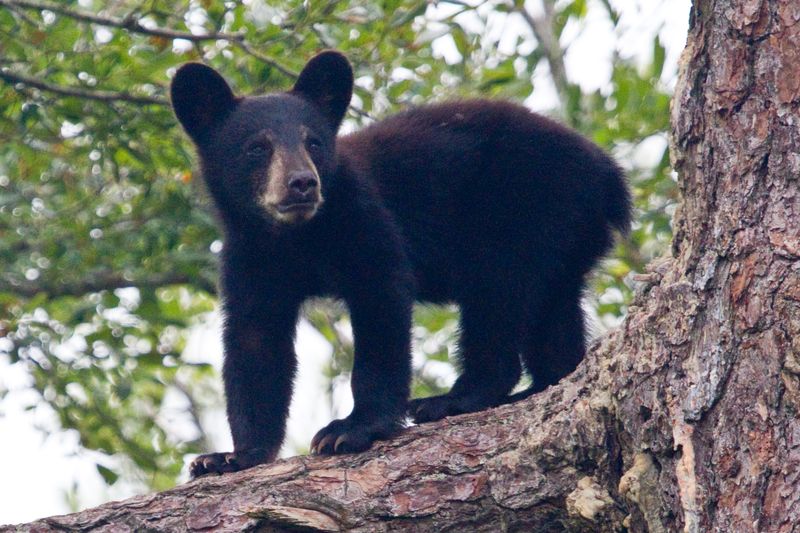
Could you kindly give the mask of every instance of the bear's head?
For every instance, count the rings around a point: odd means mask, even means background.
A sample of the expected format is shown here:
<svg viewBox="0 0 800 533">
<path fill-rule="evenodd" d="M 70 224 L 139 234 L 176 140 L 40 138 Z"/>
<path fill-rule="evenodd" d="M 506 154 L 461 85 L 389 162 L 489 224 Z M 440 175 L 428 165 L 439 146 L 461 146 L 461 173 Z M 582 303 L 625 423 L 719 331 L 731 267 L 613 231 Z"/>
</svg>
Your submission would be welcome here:
<svg viewBox="0 0 800 533">
<path fill-rule="evenodd" d="M 171 85 L 171 100 L 176 116 L 197 147 L 207 184 L 224 219 L 264 219 L 281 224 L 297 224 L 311 219 L 323 203 L 326 180 L 335 170 L 335 136 L 351 99 L 353 84 L 352 68 L 344 55 L 334 51 L 325 51 L 312 58 L 304 68 L 291 91 L 266 96 L 236 97 L 222 76 L 213 69 L 201 63 L 187 63 L 177 71 Z"/>
</svg>

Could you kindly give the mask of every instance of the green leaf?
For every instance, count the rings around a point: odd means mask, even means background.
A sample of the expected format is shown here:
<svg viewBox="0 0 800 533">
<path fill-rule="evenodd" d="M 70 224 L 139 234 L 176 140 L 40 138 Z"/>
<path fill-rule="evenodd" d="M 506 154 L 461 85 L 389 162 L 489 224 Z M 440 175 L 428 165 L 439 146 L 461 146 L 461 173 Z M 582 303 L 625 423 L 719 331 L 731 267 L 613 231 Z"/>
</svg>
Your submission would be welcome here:
<svg viewBox="0 0 800 533">
<path fill-rule="evenodd" d="M 110 486 L 115 484 L 119 478 L 118 474 L 112 470 L 98 463 L 96 466 L 97 470 L 103 478 L 106 483 Z"/>
<path fill-rule="evenodd" d="M 654 79 L 658 79 L 661 77 L 663 70 L 666 54 L 665 48 L 662 44 L 658 35 L 656 35 L 653 40 L 653 57 L 651 69 L 651 75 Z"/>
</svg>

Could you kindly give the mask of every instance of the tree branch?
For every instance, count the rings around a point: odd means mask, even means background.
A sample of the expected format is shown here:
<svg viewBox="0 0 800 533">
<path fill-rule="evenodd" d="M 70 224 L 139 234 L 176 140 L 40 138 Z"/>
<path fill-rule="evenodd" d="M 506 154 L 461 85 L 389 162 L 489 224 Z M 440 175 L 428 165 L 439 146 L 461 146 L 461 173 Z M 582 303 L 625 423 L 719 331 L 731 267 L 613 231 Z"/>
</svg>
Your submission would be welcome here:
<svg viewBox="0 0 800 533">
<path fill-rule="evenodd" d="M 192 277 L 182 272 L 172 272 L 147 275 L 130 279 L 117 272 L 91 273 L 91 277 L 75 281 L 68 281 L 64 282 L 45 280 L 38 280 L 34 282 L 14 282 L 0 277 L 0 293 L 8 293 L 25 298 L 29 298 L 41 293 L 46 293 L 49 297 L 54 298 L 65 296 L 80 296 L 90 293 L 127 287 L 150 288 L 156 288 L 170 285 L 185 284 L 193 285 L 211 294 L 216 294 L 216 287 L 214 283 L 201 277 Z"/>
<path fill-rule="evenodd" d="M 552 30 L 556 16 L 553 0 L 542 0 L 544 15 L 538 18 L 531 15 L 525 8 L 523 2 L 518 6 L 512 4 L 512 9 L 520 14 L 532 31 L 544 54 L 550 70 L 551 76 L 563 108 L 565 108 L 569 100 L 569 91 L 570 83 L 566 73 L 563 50 Z"/>
<path fill-rule="evenodd" d="M 623 521 L 622 504 L 603 487 L 616 482 L 600 472 L 618 470 L 619 450 L 607 436 L 613 426 L 605 401 L 600 400 L 604 389 L 592 383 L 599 375 L 585 372 L 586 365 L 571 378 L 537 396 L 515 404 L 410 428 L 391 441 L 383 442 L 362 454 L 331 457 L 297 457 L 229 475 L 206 477 L 161 493 L 108 504 L 73 515 L 44 519 L 27 527 L 77 531 L 105 531 L 120 523 L 135 531 L 189 531 L 203 528 L 220 532 L 250 530 L 277 531 L 439 531 L 443 530 L 498 531 L 501 524 L 518 531 L 614 531 Z M 15 529 L 0 527 L 2 533 Z"/>
<path fill-rule="evenodd" d="M 132 13 L 123 18 L 96 15 L 88 12 L 71 9 L 58 4 L 33 0 L 0 0 L 0 6 L 13 7 L 40 10 L 47 10 L 80 21 L 108 27 L 114 27 L 142 34 L 170 39 L 183 39 L 195 42 L 211 40 L 226 40 L 235 42 L 244 40 L 244 33 L 234 33 L 214 32 L 199 34 L 159 28 L 149 28 L 141 24 L 140 19 L 135 17 Z"/>
<path fill-rule="evenodd" d="M 11 84 L 16 84 L 16 83 L 61 95 L 106 102 L 122 101 L 135 104 L 169 106 L 169 102 L 164 98 L 152 96 L 140 96 L 122 92 L 82 89 L 70 87 L 66 87 L 46 82 L 40 79 L 11 72 L 9 69 L 0 69 L 0 78 Z M 1 3 L 6 0 L 0 0 Z"/>
<path fill-rule="evenodd" d="M 202 34 L 197 34 L 161 28 L 149 28 L 142 25 L 140 21 L 131 14 L 123 18 L 96 15 L 92 13 L 70 9 L 60 5 L 33 0 L 0 0 L 0 5 L 12 9 L 16 8 L 48 10 L 83 22 L 122 29 L 135 33 L 171 39 L 181 39 L 197 42 L 212 40 L 227 40 L 247 54 L 277 70 L 291 79 L 296 79 L 298 74 L 269 57 L 259 52 L 246 42 L 244 32 L 234 33 L 214 32 Z M 155 97 L 139 97 L 126 94 L 101 91 L 93 91 L 70 88 L 49 84 L 43 81 L 8 72 L 0 72 L 0 78 L 64 95 L 104 101 L 118 100 L 136 103 L 150 103 L 160 105 L 170 105 L 166 99 Z M 363 114 L 360 110 L 353 108 L 357 112 Z"/>
<path fill-rule="evenodd" d="M 233 42 L 235 45 L 247 54 L 279 71 L 286 76 L 292 79 L 296 79 L 299 74 L 281 65 L 274 60 L 255 50 L 247 43 L 243 40 Z"/>
<path fill-rule="evenodd" d="M 33 0 L 0 0 L 0 5 L 11 9 L 18 8 L 42 10 L 48 10 L 83 22 L 122 29 L 135 33 L 171 39 L 183 39 L 195 42 L 211 40 L 228 40 L 245 53 L 280 72 L 291 79 L 297 79 L 298 73 L 282 65 L 273 59 L 257 51 L 246 41 L 244 32 L 234 33 L 214 32 L 202 34 L 196 34 L 161 28 L 149 28 L 143 25 L 131 14 L 123 18 L 96 15 L 92 13 L 70 9 L 61 5 Z M 132 103 L 151 104 L 168 106 L 169 102 L 166 98 L 129 95 L 129 93 L 89 90 L 65 87 L 48 83 L 38 79 L 10 72 L 0 70 L 0 78 L 12 83 L 21 83 L 28 86 L 63 95 L 102 101 L 124 101 Z M 369 114 L 350 104 L 350 110 L 363 117 L 371 118 Z"/>
</svg>

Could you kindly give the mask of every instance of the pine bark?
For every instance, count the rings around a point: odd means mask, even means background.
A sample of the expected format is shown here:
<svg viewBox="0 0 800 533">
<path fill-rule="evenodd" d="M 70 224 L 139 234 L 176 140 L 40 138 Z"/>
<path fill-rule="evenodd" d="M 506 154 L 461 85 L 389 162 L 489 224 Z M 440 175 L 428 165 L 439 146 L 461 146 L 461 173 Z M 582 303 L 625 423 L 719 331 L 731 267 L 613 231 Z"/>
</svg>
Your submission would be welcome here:
<svg viewBox="0 0 800 533">
<path fill-rule="evenodd" d="M 402 435 L 363 454 L 334 458 L 298 457 L 232 475 L 197 480 L 159 494 L 148 495 L 18 527 L 29 531 L 232 531 L 343 530 L 366 531 L 579 531 L 800 532 L 800 194 L 800 4 L 795 0 L 696 0 L 673 105 L 671 150 L 684 202 L 676 215 L 672 254 L 650 265 L 622 327 L 594 344 L 578 370 L 561 384 L 523 402 L 408 429 Z"/>
</svg>

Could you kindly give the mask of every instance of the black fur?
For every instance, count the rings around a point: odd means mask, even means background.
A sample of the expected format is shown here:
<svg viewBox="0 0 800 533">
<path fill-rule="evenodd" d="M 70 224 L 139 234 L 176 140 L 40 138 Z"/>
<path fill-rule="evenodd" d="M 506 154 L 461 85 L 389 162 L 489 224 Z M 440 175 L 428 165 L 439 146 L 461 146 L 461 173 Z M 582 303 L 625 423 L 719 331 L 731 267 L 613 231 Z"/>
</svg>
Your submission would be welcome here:
<svg viewBox="0 0 800 533">
<path fill-rule="evenodd" d="M 173 82 L 172 97 L 177 116 L 197 144 L 205 178 L 218 208 L 225 234 L 222 277 L 225 358 L 224 379 L 235 452 L 202 456 L 192 466 L 192 475 L 237 470 L 274 459 L 283 440 L 295 366 L 293 339 L 299 306 L 309 296 L 326 295 L 342 298 L 349 307 L 356 341 L 352 383 L 355 405 L 352 414 L 321 429 L 311 447 L 318 453 L 357 452 L 399 431 L 407 408 L 417 422 L 479 410 L 521 397 L 508 395 L 520 378 L 523 364 L 533 376 L 532 392 L 544 389 L 572 371 L 584 355 L 584 327 L 579 298 L 586 274 L 612 244 L 612 229 L 627 231 L 630 215 L 630 197 L 619 167 L 595 145 L 568 129 L 512 103 L 480 99 L 414 108 L 337 140 L 335 134 L 352 92 L 352 71 L 342 55 L 326 51 L 309 63 L 291 92 L 276 95 L 236 99 L 215 71 L 196 65 L 182 66 Z M 461 308 L 460 376 L 449 394 L 407 403 L 410 377 L 410 320 L 413 301 L 456 302 Z M 291 176 L 314 174 L 313 193 L 294 190 Z M 273 166 L 278 153 L 290 163 Z M 304 153 L 310 154 L 313 165 L 302 163 Z"/>
</svg>

